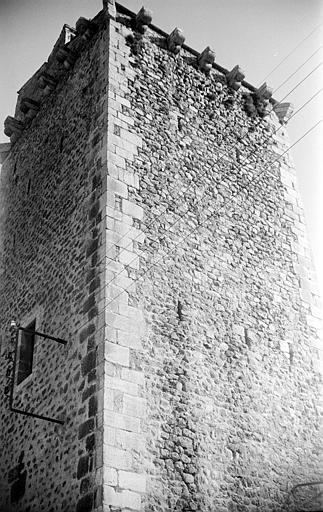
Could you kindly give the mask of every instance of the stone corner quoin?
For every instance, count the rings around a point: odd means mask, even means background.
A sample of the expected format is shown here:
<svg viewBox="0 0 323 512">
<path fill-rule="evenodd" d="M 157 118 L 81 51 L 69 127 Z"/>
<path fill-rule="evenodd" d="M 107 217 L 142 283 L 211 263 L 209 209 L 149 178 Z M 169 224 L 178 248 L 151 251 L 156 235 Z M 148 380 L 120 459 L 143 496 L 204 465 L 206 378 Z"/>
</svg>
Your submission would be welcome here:
<svg viewBox="0 0 323 512">
<path fill-rule="evenodd" d="M 239 65 L 228 71 L 216 63 L 215 52 L 209 46 L 199 53 L 185 45 L 184 31 L 177 27 L 168 35 L 152 24 L 152 13 L 144 7 L 136 14 L 110 0 L 103 1 L 103 10 L 91 20 L 79 18 L 74 29 L 65 25 L 47 61 L 19 91 L 15 115 L 5 118 L 5 132 L 11 142 L 0 145 L 1 168 L 0 199 L 0 279 L 2 382 L 0 433 L 3 451 L 0 463 L 0 509 L 9 512 L 29 510 L 102 511 L 202 511 L 260 508 L 300 507 L 301 499 L 314 499 L 320 486 L 305 486 L 303 496 L 289 493 L 298 484 L 321 481 L 319 458 L 320 321 L 319 300 L 297 184 L 285 126 L 292 113 L 292 105 L 275 101 L 267 83 L 257 89 L 247 83 Z M 32 326 L 55 339 L 27 338 L 11 324 L 13 320 L 22 327 Z"/>
</svg>

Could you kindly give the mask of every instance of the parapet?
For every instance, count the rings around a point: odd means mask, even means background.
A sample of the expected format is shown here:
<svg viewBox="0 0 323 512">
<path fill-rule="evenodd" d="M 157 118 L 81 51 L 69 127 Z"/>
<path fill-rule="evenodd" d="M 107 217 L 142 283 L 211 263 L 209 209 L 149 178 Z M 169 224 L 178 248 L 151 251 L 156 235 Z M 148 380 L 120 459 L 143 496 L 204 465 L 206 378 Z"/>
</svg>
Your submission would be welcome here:
<svg viewBox="0 0 323 512">
<path fill-rule="evenodd" d="M 77 21 L 74 29 L 65 24 L 53 49 L 48 59 L 23 87 L 18 92 L 18 99 L 14 117 L 8 116 L 5 121 L 5 133 L 14 144 L 30 124 L 48 95 L 54 91 L 58 84 L 73 67 L 83 49 L 89 42 L 96 32 L 102 29 L 105 25 L 107 18 L 119 18 L 126 15 L 131 21 L 131 27 L 137 39 L 144 38 L 148 28 L 165 38 L 165 49 L 177 56 L 183 48 L 194 56 L 196 68 L 201 72 L 209 75 L 214 70 L 223 75 L 230 94 L 230 100 L 232 104 L 242 94 L 244 110 L 248 116 L 263 118 L 274 112 L 281 124 L 287 123 L 292 113 L 292 107 L 290 103 L 281 104 L 272 98 L 272 89 L 265 83 L 258 89 L 245 81 L 245 74 L 237 64 L 230 72 L 216 63 L 216 52 L 208 46 L 200 53 L 184 44 L 185 38 L 183 31 L 177 26 L 169 35 L 152 24 L 152 12 L 143 7 L 136 14 L 112 0 L 103 0 L 103 8 L 94 19 L 90 20 L 80 17 Z M 223 87 L 222 83 L 217 83 L 218 88 L 222 91 Z"/>
</svg>

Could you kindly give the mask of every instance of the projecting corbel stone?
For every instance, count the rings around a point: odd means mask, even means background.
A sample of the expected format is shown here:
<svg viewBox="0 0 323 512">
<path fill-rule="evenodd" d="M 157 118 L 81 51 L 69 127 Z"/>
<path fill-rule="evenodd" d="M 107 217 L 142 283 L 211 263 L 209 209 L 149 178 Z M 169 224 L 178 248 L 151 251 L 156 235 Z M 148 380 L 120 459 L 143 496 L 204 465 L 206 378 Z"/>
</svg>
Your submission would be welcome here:
<svg viewBox="0 0 323 512">
<path fill-rule="evenodd" d="M 265 83 L 255 91 L 254 98 L 254 103 L 258 113 L 260 117 L 264 117 L 270 113 L 271 109 L 271 107 L 269 103 L 269 99 L 271 98 L 273 90 Z"/>
<path fill-rule="evenodd" d="M 274 105 L 273 109 L 277 116 L 281 124 L 285 124 L 288 122 L 292 115 L 294 110 L 294 106 L 290 103 L 276 103 L 278 104 Z"/>
<path fill-rule="evenodd" d="M 81 17 L 77 20 L 76 25 L 76 31 L 78 35 L 80 35 L 83 41 L 88 42 L 96 31 L 96 25 L 89 20 L 83 17 Z"/>
<path fill-rule="evenodd" d="M 255 95 L 265 100 L 269 100 L 271 98 L 273 91 L 267 84 L 268 83 L 264 83 L 256 90 Z"/>
<path fill-rule="evenodd" d="M 108 18 L 115 19 L 116 19 L 116 11 L 115 0 L 103 0 L 103 9 Z"/>
<path fill-rule="evenodd" d="M 50 94 L 55 88 L 57 84 L 57 80 L 52 76 L 49 74 L 45 72 L 44 72 L 40 75 L 39 80 L 39 87 L 43 90 L 43 94 L 46 96 Z"/>
<path fill-rule="evenodd" d="M 33 119 L 36 115 L 40 108 L 40 104 L 38 101 L 34 100 L 31 98 L 23 97 L 20 104 L 20 110 L 25 114 L 27 119 Z"/>
<path fill-rule="evenodd" d="M 209 72 L 215 60 L 215 53 L 208 45 L 198 57 L 198 68 L 203 71 L 205 72 Z"/>
<path fill-rule="evenodd" d="M 176 27 L 167 38 L 167 45 L 169 50 L 174 53 L 177 54 L 179 53 L 182 46 L 185 40 L 185 37 L 182 30 L 180 28 Z"/>
<path fill-rule="evenodd" d="M 142 34 L 144 34 L 152 20 L 152 12 L 142 7 L 138 13 L 137 14 L 135 20 L 135 29 Z"/>
<path fill-rule="evenodd" d="M 237 65 L 231 70 L 231 71 L 226 74 L 227 83 L 230 88 L 236 91 L 241 87 L 241 84 L 245 77 L 245 75 L 241 68 Z"/>
<path fill-rule="evenodd" d="M 24 123 L 10 116 L 9 116 L 5 119 L 4 124 L 4 132 L 6 136 L 10 137 L 11 141 L 12 142 L 16 142 L 16 141 L 21 135 L 24 129 Z"/>
<path fill-rule="evenodd" d="M 77 54 L 73 51 L 66 47 L 64 47 L 57 50 L 56 58 L 58 62 L 62 63 L 67 70 L 69 70 L 74 64 L 77 57 Z"/>
</svg>

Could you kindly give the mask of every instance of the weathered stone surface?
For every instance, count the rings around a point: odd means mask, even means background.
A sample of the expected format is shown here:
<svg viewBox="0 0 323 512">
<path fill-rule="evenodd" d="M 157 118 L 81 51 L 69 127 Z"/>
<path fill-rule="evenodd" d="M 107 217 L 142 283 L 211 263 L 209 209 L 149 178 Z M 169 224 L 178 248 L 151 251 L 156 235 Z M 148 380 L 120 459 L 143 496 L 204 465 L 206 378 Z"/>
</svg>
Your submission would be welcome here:
<svg viewBox="0 0 323 512">
<path fill-rule="evenodd" d="M 113 15 L 113 1 L 105 1 L 105 9 L 96 19 L 97 29 L 82 47 L 68 74 L 57 64 L 55 55 L 66 40 L 61 39 L 47 62 L 44 84 L 52 93 L 40 101 L 46 102 L 8 154 L 1 171 L 0 224 L 0 302 L 3 352 L 11 341 L 7 335 L 13 313 L 18 321 L 42 308 L 41 330 L 67 339 L 66 348 L 37 339 L 33 370 L 29 380 L 15 388 L 14 405 L 66 421 L 63 427 L 9 412 L 1 395 L 0 510 L 10 510 L 16 497 L 20 510 L 116 510 L 178 511 L 279 510 L 284 506 L 287 488 L 307 479 L 317 479 L 319 468 L 319 407 L 316 402 L 321 378 L 317 366 L 318 301 L 293 169 L 287 156 L 271 164 L 287 145 L 274 112 L 262 119 L 270 105 L 266 89 L 251 93 L 242 85 L 242 92 L 232 93 L 242 74 L 231 82 L 213 66 L 214 54 L 209 50 L 198 60 L 185 46 L 175 59 L 147 16 Z M 0 379 L 4 385 L 8 368 L 1 366 Z"/>
<path fill-rule="evenodd" d="M 167 45 L 169 50 L 176 54 L 179 53 L 180 50 L 185 40 L 185 37 L 182 30 L 180 28 L 176 27 L 167 38 Z"/>
<path fill-rule="evenodd" d="M 231 71 L 227 73 L 226 77 L 229 88 L 230 87 L 236 91 L 241 87 L 241 82 L 245 79 L 245 75 L 241 68 L 237 65 L 231 70 Z"/>
<path fill-rule="evenodd" d="M 215 60 L 215 53 L 208 45 L 198 57 L 198 68 L 203 71 L 205 72 L 209 72 L 212 68 L 212 66 Z"/>
</svg>

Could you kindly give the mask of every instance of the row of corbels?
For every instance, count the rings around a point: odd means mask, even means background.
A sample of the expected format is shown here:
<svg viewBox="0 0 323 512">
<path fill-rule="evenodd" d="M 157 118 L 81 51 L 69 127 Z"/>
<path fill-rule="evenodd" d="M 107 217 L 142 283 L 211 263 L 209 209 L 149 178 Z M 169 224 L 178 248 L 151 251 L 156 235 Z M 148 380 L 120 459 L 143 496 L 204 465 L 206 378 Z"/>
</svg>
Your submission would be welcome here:
<svg viewBox="0 0 323 512">
<path fill-rule="evenodd" d="M 88 42 L 97 30 L 97 26 L 91 21 L 82 17 L 76 22 L 75 33 L 75 37 L 68 46 L 59 47 L 55 55 L 56 59 L 67 71 L 73 66 L 78 56 L 80 48 L 83 44 Z M 35 98 L 23 97 L 20 102 L 20 110 L 24 115 L 24 122 L 8 115 L 4 122 L 4 132 L 10 139 L 13 144 L 20 137 L 23 131 L 37 114 L 42 102 Z M 58 80 L 45 70 L 38 76 L 38 87 L 41 91 L 41 96 L 46 97 L 57 87 Z"/>
<path fill-rule="evenodd" d="M 272 106 L 270 102 L 273 90 L 265 83 L 252 94 L 245 95 L 245 102 L 244 107 L 248 115 L 252 116 L 257 114 L 261 117 L 264 117 L 274 110 L 280 122 L 283 124 L 287 123 L 293 112 L 293 108 L 290 103 L 285 103 L 281 104 L 277 103 Z M 206 73 L 209 73 L 215 62 L 215 52 L 208 46 L 197 56 L 197 68 Z M 166 42 L 168 50 L 175 54 L 179 53 L 185 41 L 185 37 L 183 32 L 180 28 L 176 27 L 167 38 Z M 226 73 L 226 81 L 229 88 L 235 92 L 239 90 L 245 77 L 244 71 L 237 64 L 232 70 Z M 135 18 L 135 28 L 139 33 L 144 34 L 152 20 L 152 12 L 142 7 Z"/>
<path fill-rule="evenodd" d="M 97 30 L 97 25 L 81 16 L 76 24 L 75 37 L 68 46 L 66 45 L 58 49 L 56 53 L 56 59 L 63 65 L 66 70 L 72 68 L 78 56 L 80 48 L 83 44 L 88 42 Z M 25 116 L 24 122 L 9 116 L 5 119 L 4 126 L 5 128 L 4 133 L 11 138 L 11 142 L 15 142 L 21 135 L 25 127 L 29 125 L 31 121 L 36 115 L 40 108 L 40 101 L 33 98 L 23 97 L 20 103 L 20 109 Z M 245 109 L 248 115 L 255 115 L 257 112 L 262 118 L 270 112 L 269 104 L 272 94 L 272 90 L 265 83 L 253 93 L 245 96 Z M 213 66 L 215 61 L 215 52 L 208 46 L 197 56 L 197 68 L 206 73 L 209 73 Z M 134 19 L 134 29 L 143 35 L 147 30 L 152 20 L 152 12 L 142 7 Z M 175 54 L 179 53 L 184 43 L 185 39 L 183 32 L 180 28 L 176 27 L 167 38 L 167 49 Z M 239 90 L 245 77 L 244 72 L 237 64 L 232 70 L 226 73 L 226 80 L 229 88 L 234 91 Z M 57 84 L 57 80 L 47 72 L 43 72 L 39 78 L 39 87 L 42 91 L 43 96 L 46 96 L 54 90 Z M 292 106 L 288 103 L 278 104 L 273 107 L 281 123 L 286 123 L 291 116 L 292 112 Z"/>
</svg>

